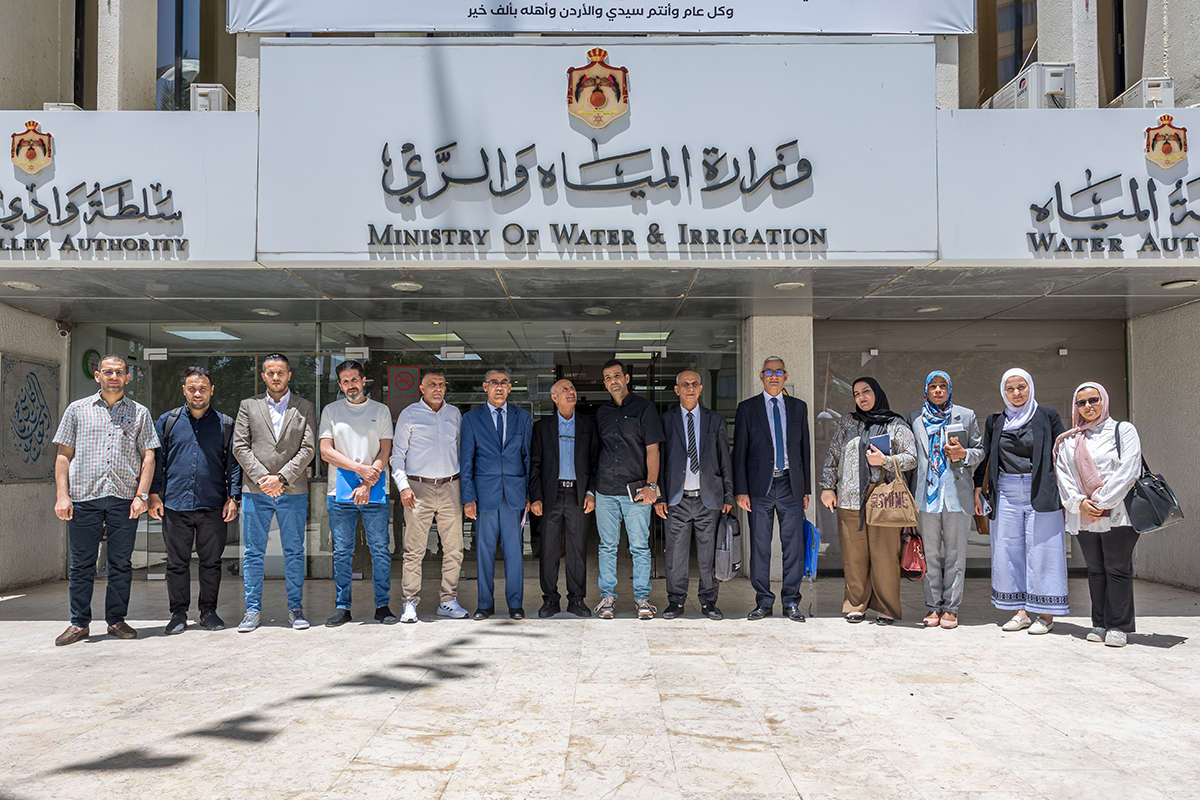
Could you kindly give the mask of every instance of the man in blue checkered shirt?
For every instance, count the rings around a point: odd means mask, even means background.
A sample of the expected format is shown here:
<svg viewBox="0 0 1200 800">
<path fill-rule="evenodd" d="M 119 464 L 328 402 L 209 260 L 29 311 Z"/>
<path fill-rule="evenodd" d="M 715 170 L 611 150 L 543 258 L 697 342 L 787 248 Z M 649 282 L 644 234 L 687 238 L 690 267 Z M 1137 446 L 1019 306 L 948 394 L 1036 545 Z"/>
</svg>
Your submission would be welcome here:
<svg viewBox="0 0 1200 800">
<path fill-rule="evenodd" d="M 71 624 L 54 642 L 61 647 L 88 637 L 95 571 L 102 531 L 107 531 L 108 574 L 105 613 L 108 634 L 121 639 L 135 639 L 138 633 L 125 622 L 132 578 L 132 558 L 138 518 L 147 511 L 148 494 L 154 471 L 154 455 L 159 443 L 148 409 L 123 395 L 130 378 L 126 360 L 118 355 L 105 355 L 93 376 L 101 388 L 96 394 L 69 404 L 53 441 L 58 445 L 55 470 L 57 496 L 54 513 L 67 522 L 71 555 L 69 582 Z"/>
</svg>

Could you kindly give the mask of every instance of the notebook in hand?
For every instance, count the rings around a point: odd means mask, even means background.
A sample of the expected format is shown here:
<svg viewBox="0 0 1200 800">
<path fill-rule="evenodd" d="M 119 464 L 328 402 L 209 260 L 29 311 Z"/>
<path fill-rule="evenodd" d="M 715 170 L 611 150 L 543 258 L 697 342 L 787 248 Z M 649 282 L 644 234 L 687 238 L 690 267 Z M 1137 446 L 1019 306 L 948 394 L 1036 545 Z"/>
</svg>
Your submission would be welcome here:
<svg viewBox="0 0 1200 800">
<path fill-rule="evenodd" d="M 885 455 L 891 455 L 890 448 L 890 434 L 883 434 L 878 436 L 873 436 L 869 438 L 869 443 L 875 447 Z"/>
</svg>

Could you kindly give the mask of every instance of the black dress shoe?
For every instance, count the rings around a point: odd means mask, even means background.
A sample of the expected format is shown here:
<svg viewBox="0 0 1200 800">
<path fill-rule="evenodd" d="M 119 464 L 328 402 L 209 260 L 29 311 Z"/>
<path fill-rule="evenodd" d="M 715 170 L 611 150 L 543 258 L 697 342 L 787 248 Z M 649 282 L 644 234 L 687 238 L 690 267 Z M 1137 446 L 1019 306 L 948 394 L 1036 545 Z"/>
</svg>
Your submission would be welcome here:
<svg viewBox="0 0 1200 800">
<path fill-rule="evenodd" d="M 517 620 L 522 620 L 526 617 L 523 608 L 512 608 L 508 608 L 510 619 Z"/>
<path fill-rule="evenodd" d="M 757 620 L 774 615 L 771 607 L 756 606 L 752 611 L 747 614 L 747 619 L 752 620 Z"/>
<path fill-rule="evenodd" d="M 788 606 L 784 607 L 784 612 L 789 619 L 796 622 L 805 622 L 806 618 L 800 610 L 799 605 L 795 606 Z"/>
<path fill-rule="evenodd" d="M 702 604 L 701 609 L 702 613 L 709 618 L 715 620 L 719 620 L 723 619 L 723 613 L 713 604 Z"/>
<path fill-rule="evenodd" d="M 583 618 L 590 617 L 592 613 L 585 603 L 581 601 L 569 601 L 566 608 L 567 612 Z"/>
<path fill-rule="evenodd" d="M 217 631 L 222 630 L 226 627 L 224 622 L 217 614 L 215 610 L 208 610 L 200 612 L 199 621 L 199 625 L 205 629 L 211 631 Z"/>
<path fill-rule="evenodd" d="M 388 625 L 395 624 L 400 620 L 394 615 L 389 606 L 376 607 L 374 615 L 374 619 L 382 624 Z"/>
<path fill-rule="evenodd" d="M 173 614 L 165 629 L 165 635 L 171 635 L 180 634 L 185 631 L 187 624 L 187 613 L 179 612 Z"/>
<path fill-rule="evenodd" d="M 487 620 L 494 612 L 494 608 L 478 608 L 474 613 L 473 618 L 476 620 Z"/>
<path fill-rule="evenodd" d="M 553 616 L 560 612 L 561 608 L 557 602 L 549 601 L 545 601 L 539 609 L 538 614 L 538 618 L 548 618 Z"/>
<path fill-rule="evenodd" d="M 683 613 L 684 607 L 681 603 L 670 602 L 662 614 L 663 619 L 672 619 L 678 617 Z"/>
<path fill-rule="evenodd" d="M 351 614 L 349 610 L 337 608 L 331 616 L 325 621 L 325 627 L 337 627 L 351 621 Z"/>
</svg>

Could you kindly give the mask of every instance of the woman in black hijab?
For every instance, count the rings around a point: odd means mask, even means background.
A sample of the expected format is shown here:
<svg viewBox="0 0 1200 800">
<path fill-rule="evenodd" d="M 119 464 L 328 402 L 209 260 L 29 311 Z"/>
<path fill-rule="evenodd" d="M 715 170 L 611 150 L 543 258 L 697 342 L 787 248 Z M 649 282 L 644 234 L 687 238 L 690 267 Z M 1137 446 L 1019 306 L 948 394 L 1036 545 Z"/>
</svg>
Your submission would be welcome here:
<svg viewBox="0 0 1200 800">
<path fill-rule="evenodd" d="M 916 446 L 913 433 L 901 416 L 890 410 L 886 394 L 874 378 L 862 377 L 854 381 L 852 388 L 856 408 L 853 413 L 840 419 L 832 437 L 820 481 L 822 504 L 836 514 L 845 581 L 843 612 L 848 623 L 862 622 L 868 608 L 877 611 L 877 624 L 886 625 L 901 617 L 900 589 L 900 529 L 868 526 L 865 520 L 865 500 L 876 485 L 893 479 L 893 461 L 868 441 L 873 436 L 889 435 L 890 450 L 903 473 L 916 467 Z"/>
</svg>

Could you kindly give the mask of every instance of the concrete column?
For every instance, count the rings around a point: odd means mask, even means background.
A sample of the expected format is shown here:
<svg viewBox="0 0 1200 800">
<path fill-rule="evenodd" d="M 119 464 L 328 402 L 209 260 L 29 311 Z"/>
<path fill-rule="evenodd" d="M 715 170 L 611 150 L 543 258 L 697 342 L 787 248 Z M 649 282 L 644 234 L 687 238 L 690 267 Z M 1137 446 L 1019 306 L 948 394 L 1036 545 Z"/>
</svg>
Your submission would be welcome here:
<svg viewBox="0 0 1200 800">
<path fill-rule="evenodd" d="M 156 106 L 157 24 L 157 0 L 106 0 L 100 4 L 97 31 L 97 110 L 153 110 Z"/>
<path fill-rule="evenodd" d="M 936 100 L 938 109 L 956 109 L 960 107 L 959 88 L 959 37 L 952 35 L 935 36 L 936 80 Z"/>
<path fill-rule="evenodd" d="M 1043 0 L 1038 5 L 1038 60 L 1044 62 L 1070 62 L 1075 64 L 1075 94 L 1076 108 L 1095 108 L 1099 106 L 1100 90 L 1100 68 L 1097 32 L 1098 0 Z"/>
<path fill-rule="evenodd" d="M 813 430 L 814 361 L 813 344 L 813 318 L 809 316 L 756 316 L 743 320 L 741 348 L 741 369 L 742 375 L 740 400 L 761 393 L 762 387 L 759 375 L 763 361 L 771 355 L 784 359 L 788 373 L 789 393 L 805 401 L 809 409 L 809 429 Z M 771 580 L 780 580 L 782 576 L 782 558 L 777 528 L 772 546 Z M 749 527 L 747 515 L 742 511 L 741 518 L 743 529 L 743 565 L 749 565 Z M 814 461 L 814 478 L 817 471 Z"/>
<path fill-rule="evenodd" d="M 0 77 L 0 109 L 21 110 L 40 110 L 44 102 L 71 102 L 73 97 L 74 3 L 69 0 L 7 0 L 0 15 Z"/>
<path fill-rule="evenodd" d="M 238 33 L 236 47 L 237 52 L 236 85 L 234 91 L 238 111 L 257 111 L 259 107 L 260 62 L 261 40 L 266 36 L 279 37 L 283 34 L 270 34 Z"/>
<path fill-rule="evenodd" d="M 1129 384 L 1131 395 L 1131 418 L 1138 431 L 1145 457 L 1152 469 L 1167 478 L 1187 516 L 1186 520 L 1161 531 L 1142 537 L 1135 552 L 1135 574 L 1140 578 L 1200 590 L 1200 539 L 1196 535 L 1200 512 L 1200 472 L 1196 468 L 1192 404 L 1180 398 L 1194 397 L 1200 390 L 1200 373 L 1193 368 L 1196 353 L 1200 348 L 1200 305 L 1192 305 L 1130 320 L 1129 325 Z"/>
</svg>

